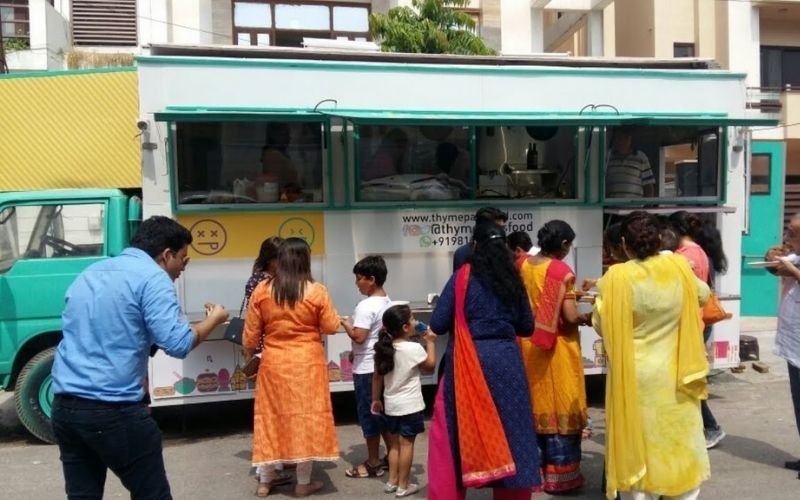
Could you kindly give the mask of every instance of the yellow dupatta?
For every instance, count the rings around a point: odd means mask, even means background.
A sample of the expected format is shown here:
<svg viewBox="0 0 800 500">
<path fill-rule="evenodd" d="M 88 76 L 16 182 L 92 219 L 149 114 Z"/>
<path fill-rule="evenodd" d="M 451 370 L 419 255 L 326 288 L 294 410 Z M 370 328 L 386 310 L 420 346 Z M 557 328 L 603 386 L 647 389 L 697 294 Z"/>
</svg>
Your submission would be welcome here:
<svg viewBox="0 0 800 500">
<path fill-rule="evenodd" d="M 632 266 L 643 265 L 634 261 L 612 266 L 598 284 L 600 295 L 596 312 L 600 322 L 600 329 L 609 361 L 609 370 L 607 378 L 606 407 L 608 425 L 606 443 L 607 487 L 606 494 L 609 499 L 614 498 L 618 490 L 629 491 L 643 478 L 647 471 L 641 416 L 638 401 L 633 332 L 633 294 L 631 282 Z M 679 324 L 677 348 L 677 389 L 697 399 L 707 398 L 706 379 L 708 366 L 702 341 L 696 279 L 684 258 L 673 255 L 665 255 L 651 258 L 669 259 L 670 267 L 680 276 L 683 287 L 683 300 Z"/>
</svg>

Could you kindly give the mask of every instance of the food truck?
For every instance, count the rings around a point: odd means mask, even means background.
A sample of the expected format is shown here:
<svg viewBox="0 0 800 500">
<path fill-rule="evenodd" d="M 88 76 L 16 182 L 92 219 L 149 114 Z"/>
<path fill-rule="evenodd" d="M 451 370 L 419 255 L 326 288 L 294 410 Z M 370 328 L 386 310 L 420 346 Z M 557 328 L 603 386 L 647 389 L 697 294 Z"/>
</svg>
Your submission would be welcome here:
<svg viewBox="0 0 800 500">
<path fill-rule="evenodd" d="M 549 219 L 563 219 L 578 235 L 567 259 L 580 281 L 603 273 L 603 230 L 612 220 L 639 208 L 666 215 L 679 209 L 702 214 L 720 229 L 729 261 L 738 262 L 748 206 L 746 194 L 749 183 L 749 127 L 773 123 L 746 110 L 745 74 L 712 69 L 708 61 L 539 57 L 473 57 L 319 51 L 302 49 L 211 47 L 163 45 L 137 58 L 142 176 L 142 216 L 171 216 L 192 231 L 191 263 L 175 285 L 188 319 L 200 319 L 206 301 L 221 302 L 236 316 L 261 241 L 270 236 L 305 238 L 312 249 L 312 275 L 327 286 L 340 315 L 350 315 L 360 298 L 354 283 L 353 264 L 366 255 L 381 254 L 388 264 L 387 291 L 393 300 L 409 301 L 418 318 L 426 320 L 451 272 L 453 251 L 470 240 L 476 209 L 492 205 L 508 212 L 507 232 L 526 231 L 536 242 L 536 231 Z M 148 375 L 153 407 L 252 398 L 253 383 L 243 376 L 240 347 L 222 339 L 223 327 L 182 361 L 158 353 L 152 358 Z M 710 352 L 715 368 L 738 364 L 740 270 L 733 266 L 716 280 L 716 290 L 733 319 L 715 325 Z M 640 196 L 615 197 L 605 171 L 616 133 L 628 134 L 637 158 L 651 170 L 653 181 Z M 98 212 L 90 225 L 107 230 L 101 255 L 111 255 L 121 247 L 113 228 L 128 233 L 139 203 L 113 202 Z M 331 391 L 352 391 L 351 340 L 343 333 L 325 338 Z M 602 342 L 591 328 L 581 328 L 585 374 L 601 374 L 606 363 Z M 84 244 L 48 230 L 38 244 L 65 257 Z M 47 403 L 46 379 L 28 388 L 31 404 Z M 82 202 L 62 193 L 48 202 L 73 209 Z M 0 196 L 0 215 L 28 202 Z M 25 362 L 7 363 L 24 371 Z M 436 372 L 423 379 L 435 384 Z"/>
</svg>

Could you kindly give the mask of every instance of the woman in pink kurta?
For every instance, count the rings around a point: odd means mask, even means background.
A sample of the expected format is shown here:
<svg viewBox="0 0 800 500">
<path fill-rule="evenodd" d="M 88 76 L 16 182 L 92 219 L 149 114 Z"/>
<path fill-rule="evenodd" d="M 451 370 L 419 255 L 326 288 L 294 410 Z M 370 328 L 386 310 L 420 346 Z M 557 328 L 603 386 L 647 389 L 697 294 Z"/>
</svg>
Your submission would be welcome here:
<svg viewBox="0 0 800 500">
<path fill-rule="evenodd" d="M 296 496 L 306 496 L 321 488 L 323 483 L 310 480 L 312 461 L 336 461 L 339 455 L 329 391 L 328 368 L 322 342 L 322 335 L 335 333 L 340 325 L 340 317 L 332 304 L 326 287 L 313 281 L 310 271 L 310 249 L 304 240 L 290 237 L 279 247 L 277 272 L 274 280 L 261 282 L 253 292 L 248 307 L 243 343 L 246 350 L 251 354 L 263 336 L 262 358 L 257 375 L 254 418 L 253 466 L 264 465 L 269 469 L 280 463 L 297 463 Z"/>
<path fill-rule="evenodd" d="M 682 210 L 669 215 L 669 222 L 679 238 L 679 245 L 675 253 L 683 256 L 688 260 L 695 275 L 706 284 L 712 285 L 712 271 L 723 274 L 727 268 L 727 261 L 722 246 L 721 235 L 715 227 L 694 214 Z M 718 424 L 709 407 L 706 400 L 702 400 L 701 405 L 706 443 L 707 448 L 714 448 L 726 435 Z M 704 328 L 703 334 L 704 342 L 708 342 L 711 334 L 711 326 Z"/>
</svg>

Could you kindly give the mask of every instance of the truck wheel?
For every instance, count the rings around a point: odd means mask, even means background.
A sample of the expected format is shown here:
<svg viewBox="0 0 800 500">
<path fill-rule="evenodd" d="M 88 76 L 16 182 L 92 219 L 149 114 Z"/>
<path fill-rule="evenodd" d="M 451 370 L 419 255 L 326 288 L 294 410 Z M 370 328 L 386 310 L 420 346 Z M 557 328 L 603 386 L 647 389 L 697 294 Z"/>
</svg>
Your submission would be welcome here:
<svg viewBox="0 0 800 500">
<path fill-rule="evenodd" d="M 26 363 L 18 377 L 14 396 L 17 415 L 21 422 L 29 432 L 41 440 L 51 444 L 55 442 L 50 420 L 54 393 L 53 395 L 51 369 L 54 361 L 55 347 L 51 347 L 39 353 Z"/>
</svg>

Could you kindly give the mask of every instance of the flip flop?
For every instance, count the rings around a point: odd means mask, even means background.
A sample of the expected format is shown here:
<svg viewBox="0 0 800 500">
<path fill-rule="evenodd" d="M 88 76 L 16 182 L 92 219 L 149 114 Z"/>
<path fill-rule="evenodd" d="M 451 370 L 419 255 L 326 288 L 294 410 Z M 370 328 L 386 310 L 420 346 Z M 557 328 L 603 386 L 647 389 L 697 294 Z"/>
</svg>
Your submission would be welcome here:
<svg viewBox="0 0 800 500">
<path fill-rule="evenodd" d="M 346 470 L 345 475 L 350 478 L 364 478 L 379 477 L 383 476 L 385 472 L 380 465 L 374 466 L 370 465 L 367 461 L 363 462 L 363 463 Z M 363 465 L 364 471 L 360 469 Z"/>
<path fill-rule="evenodd" d="M 419 486 L 415 484 L 409 483 L 407 489 L 398 489 L 395 494 L 395 497 L 399 498 L 413 495 L 419 491 Z"/>
</svg>

